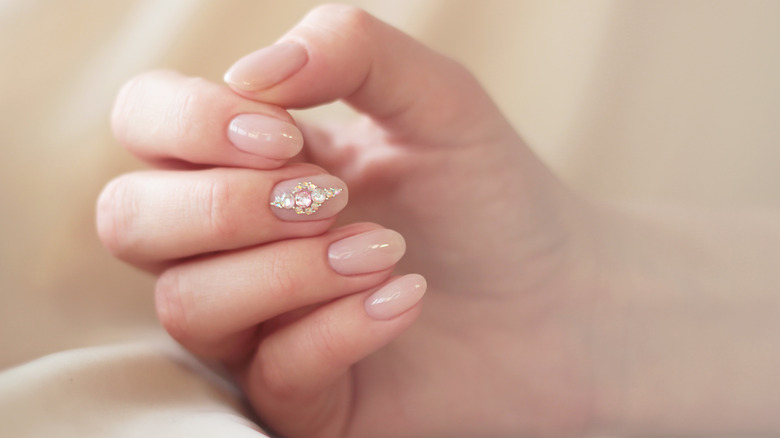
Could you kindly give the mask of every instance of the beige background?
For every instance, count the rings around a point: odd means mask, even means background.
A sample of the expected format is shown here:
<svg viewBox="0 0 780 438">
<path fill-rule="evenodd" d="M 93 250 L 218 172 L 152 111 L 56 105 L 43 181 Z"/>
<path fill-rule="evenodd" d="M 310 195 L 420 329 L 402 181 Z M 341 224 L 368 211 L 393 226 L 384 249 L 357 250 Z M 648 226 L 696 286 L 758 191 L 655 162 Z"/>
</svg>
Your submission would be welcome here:
<svg viewBox="0 0 780 438">
<path fill-rule="evenodd" d="M 728 206 L 780 206 L 780 1 L 525 1 L 352 1 L 469 66 L 539 155 L 576 188 L 598 196 Z M 0 370 L 53 352 L 160 337 L 152 309 L 152 279 L 111 259 L 95 239 L 93 204 L 103 184 L 113 176 L 140 166 L 111 139 L 107 120 L 112 100 L 119 86 L 136 73 L 152 68 L 172 68 L 218 81 L 228 66 L 242 55 L 272 42 L 318 1 L 207 0 L 61 1 L 0 0 L 0 319 Z M 105 348 L 67 356 L 68 365 L 82 370 L 84 361 L 104 358 L 112 376 L 133 374 L 126 360 L 148 363 L 153 375 L 177 375 L 141 345 Z M 63 364 L 56 361 L 20 368 L 29 385 L 13 386 L 28 395 L 30 409 L 38 403 L 36 388 L 49 388 L 39 376 L 56 379 Z M 24 430 L 30 412 L 22 402 L 14 431 Z M 221 407 L 221 399 L 205 389 L 198 395 Z M 41 389 L 40 397 L 49 398 L 62 394 Z M 199 379 L 186 373 L 181 379 Z"/>
</svg>

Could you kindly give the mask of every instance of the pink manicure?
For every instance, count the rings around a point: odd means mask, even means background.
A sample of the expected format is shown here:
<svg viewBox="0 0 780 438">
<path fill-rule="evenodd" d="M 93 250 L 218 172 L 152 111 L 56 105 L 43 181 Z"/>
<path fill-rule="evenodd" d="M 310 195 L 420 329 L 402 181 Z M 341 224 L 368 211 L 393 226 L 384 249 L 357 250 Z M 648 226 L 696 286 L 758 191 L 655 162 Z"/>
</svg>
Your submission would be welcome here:
<svg viewBox="0 0 780 438">
<path fill-rule="evenodd" d="M 270 117 L 258 114 L 242 114 L 235 117 L 231 122 L 228 129 L 228 138 L 235 147 L 245 152 L 273 159 L 288 159 L 296 155 L 301 149 L 303 145 L 303 138 L 301 132 L 292 124 Z"/>
<path fill-rule="evenodd" d="M 225 82 L 234 87 L 247 91 L 259 91 L 270 87 L 286 79 L 301 69 L 308 62 L 308 54 L 305 48 L 299 43 L 290 41 L 274 44 L 250 54 L 237 61 L 227 72 L 224 77 Z"/>
<path fill-rule="evenodd" d="M 427 286 L 425 278 L 417 274 L 410 274 L 397 279 L 386 285 L 368 297 L 365 302 L 365 309 L 368 315 L 374 319 L 381 320 L 388 320 L 399 316 L 410 309 L 419 302 L 426 290 Z"/>
<path fill-rule="evenodd" d="M 330 245 L 328 252 L 329 261 L 332 268 L 337 272 L 343 275 L 361 274 L 375 272 L 391 268 L 398 262 L 405 252 L 405 241 L 399 233 L 388 229 L 380 229 L 345 238 Z"/>
</svg>

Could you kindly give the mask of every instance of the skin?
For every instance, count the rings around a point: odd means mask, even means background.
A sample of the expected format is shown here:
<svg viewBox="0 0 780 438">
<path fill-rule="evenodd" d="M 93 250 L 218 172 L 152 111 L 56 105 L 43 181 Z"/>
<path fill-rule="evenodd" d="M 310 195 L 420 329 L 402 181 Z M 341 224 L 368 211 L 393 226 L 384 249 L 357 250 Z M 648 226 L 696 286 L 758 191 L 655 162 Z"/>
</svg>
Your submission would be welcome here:
<svg viewBox="0 0 780 438">
<path fill-rule="evenodd" d="M 98 229 L 104 242 L 118 257 L 159 275 L 156 301 L 161 321 L 172 336 L 198 356 L 223 363 L 233 373 L 264 425 L 286 437 L 365 437 L 570 436 L 590 433 L 681 434 L 777 431 L 780 426 L 768 406 L 780 406 L 780 353 L 772 341 L 780 303 L 774 292 L 780 281 L 772 260 L 780 260 L 780 236 L 773 213 L 731 215 L 612 205 L 575 194 L 542 165 L 464 68 L 359 10 L 338 5 L 317 8 L 280 41 L 301 43 L 307 51 L 306 64 L 277 83 L 255 89 L 232 79 L 231 88 L 169 72 L 152 72 L 136 78 L 120 93 L 113 117 L 114 132 L 123 146 L 161 170 L 125 175 L 109 184 L 98 202 Z M 307 144 L 304 150 L 269 143 L 266 155 L 241 152 L 229 143 L 225 129 L 235 114 L 254 113 L 293 123 L 284 109 L 308 107 L 342 99 L 363 115 L 354 123 L 329 127 L 300 125 Z M 335 212 L 293 222 L 279 219 L 264 201 L 276 183 L 328 172 L 349 186 L 349 205 L 336 220 Z M 408 252 L 399 265 L 357 275 L 340 275 L 329 267 L 325 253 L 332 242 L 386 226 L 404 235 Z M 392 318 L 378 321 L 367 314 L 363 303 L 376 288 L 395 280 L 395 273 L 420 273 L 429 283 L 425 299 Z M 154 108 L 160 117 L 145 116 Z"/>
</svg>

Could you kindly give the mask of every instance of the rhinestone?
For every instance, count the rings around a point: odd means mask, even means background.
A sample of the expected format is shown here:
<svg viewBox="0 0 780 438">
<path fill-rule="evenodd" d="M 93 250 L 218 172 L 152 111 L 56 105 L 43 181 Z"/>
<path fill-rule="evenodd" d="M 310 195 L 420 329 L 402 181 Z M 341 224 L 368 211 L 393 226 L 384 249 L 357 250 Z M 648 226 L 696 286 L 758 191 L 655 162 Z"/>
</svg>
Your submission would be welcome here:
<svg viewBox="0 0 780 438">
<path fill-rule="evenodd" d="M 309 207 L 312 203 L 312 197 L 310 192 L 306 191 L 301 191 L 295 194 L 295 204 L 300 207 Z"/>
<path fill-rule="evenodd" d="M 311 193 L 311 197 L 313 201 L 317 203 L 321 203 L 325 201 L 327 199 L 327 195 L 326 191 L 321 188 L 315 188 Z"/>
<path fill-rule="evenodd" d="M 292 209 L 295 205 L 295 201 L 294 196 L 288 193 L 285 193 L 281 195 L 279 202 L 282 208 L 287 209 Z"/>
</svg>

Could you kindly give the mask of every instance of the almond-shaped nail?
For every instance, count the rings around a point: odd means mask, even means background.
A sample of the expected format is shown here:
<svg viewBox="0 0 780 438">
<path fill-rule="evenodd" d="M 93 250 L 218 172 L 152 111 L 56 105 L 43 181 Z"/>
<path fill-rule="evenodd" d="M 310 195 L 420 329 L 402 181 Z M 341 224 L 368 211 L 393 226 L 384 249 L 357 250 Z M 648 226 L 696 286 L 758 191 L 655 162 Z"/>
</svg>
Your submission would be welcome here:
<svg viewBox="0 0 780 438">
<path fill-rule="evenodd" d="M 380 229 L 348 237 L 331 244 L 328 250 L 329 263 L 334 270 L 343 275 L 351 275 L 375 272 L 391 268 L 398 262 L 405 252 L 405 241 L 399 233 L 388 229 Z"/>
<path fill-rule="evenodd" d="M 377 320 L 388 320 L 399 316 L 410 309 L 419 302 L 426 290 L 427 286 L 425 279 L 421 275 L 415 274 L 409 274 L 391 282 L 375 292 L 368 297 L 365 302 L 365 310 L 370 317 Z"/>
<path fill-rule="evenodd" d="M 278 119 L 258 114 L 240 114 L 232 119 L 229 125 L 227 134 L 230 141 L 236 148 L 244 152 L 273 159 L 288 159 L 296 155 L 301 149 L 303 145 L 303 136 L 296 126 Z"/>
<path fill-rule="evenodd" d="M 308 62 L 308 54 L 305 48 L 297 42 L 290 41 L 275 44 L 252 53 L 238 60 L 226 73 L 224 77 L 225 82 L 234 87 L 246 91 L 259 91 L 270 87 L 288 78 L 300 70 Z"/>
<path fill-rule="evenodd" d="M 299 178 L 278 183 L 272 190 L 270 200 L 270 207 L 276 216 L 283 220 L 296 221 L 316 220 L 328 218 L 335 215 L 345 207 L 348 200 L 348 196 L 345 183 L 339 179 L 329 174 L 322 174 Z"/>
</svg>

